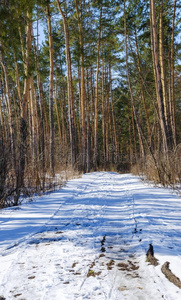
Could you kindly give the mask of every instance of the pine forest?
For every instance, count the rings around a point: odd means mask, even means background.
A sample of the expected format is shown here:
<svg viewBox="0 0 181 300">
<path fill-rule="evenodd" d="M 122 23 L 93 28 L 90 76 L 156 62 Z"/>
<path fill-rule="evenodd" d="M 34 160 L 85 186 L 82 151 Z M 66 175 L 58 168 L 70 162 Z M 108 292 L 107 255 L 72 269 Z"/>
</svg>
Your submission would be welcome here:
<svg viewBox="0 0 181 300">
<path fill-rule="evenodd" d="M 177 188 L 181 181 L 181 0 L 175 0 L 60 0 L 1 0 L 0 5 L 0 208 L 18 204 L 22 195 L 43 192 L 51 188 L 56 181 L 56 175 L 68 170 L 70 174 L 104 170 L 139 174 L 156 183 Z"/>
</svg>

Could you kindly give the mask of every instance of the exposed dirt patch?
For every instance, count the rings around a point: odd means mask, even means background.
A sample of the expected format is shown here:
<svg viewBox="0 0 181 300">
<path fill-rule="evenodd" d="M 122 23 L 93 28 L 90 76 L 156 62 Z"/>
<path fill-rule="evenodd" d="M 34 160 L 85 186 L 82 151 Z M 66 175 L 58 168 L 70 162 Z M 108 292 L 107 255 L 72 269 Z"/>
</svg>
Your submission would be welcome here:
<svg viewBox="0 0 181 300">
<path fill-rule="evenodd" d="M 129 268 L 128 264 L 124 263 L 118 263 L 117 265 L 119 268 L 119 270 L 124 271 L 129 271 L 128 266 Z"/>
<path fill-rule="evenodd" d="M 125 291 L 129 289 L 125 286 L 121 287 L 119 287 L 118 290 L 121 291 Z"/>
<path fill-rule="evenodd" d="M 132 262 L 129 260 L 128 259 L 128 263 L 118 263 L 117 265 L 119 269 L 119 270 L 124 271 L 129 271 L 127 272 L 134 271 L 135 271 L 139 269 L 139 266 L 137 266 Z"/>
<path fill-rule="evenodd" d="M 91 269 L 95 266 L 95 262 L 92 262 L 91 266 L 90 264 L 90 269 Z"/>
<path fill-rule="evenodd" d="M 112 269 L 115 263 L 114 260 L 110 260 L 106 265 L 107 265 L 107 269 L 109 270 L 113 270 Z"/>
<path fill-rule="evenodd" d="M 130 265 L 130 269 L 133 270 L 138 270 L 139 268 L 139 266 L 137 266 L 129 260 L 128 261 Z"/>
</svg>

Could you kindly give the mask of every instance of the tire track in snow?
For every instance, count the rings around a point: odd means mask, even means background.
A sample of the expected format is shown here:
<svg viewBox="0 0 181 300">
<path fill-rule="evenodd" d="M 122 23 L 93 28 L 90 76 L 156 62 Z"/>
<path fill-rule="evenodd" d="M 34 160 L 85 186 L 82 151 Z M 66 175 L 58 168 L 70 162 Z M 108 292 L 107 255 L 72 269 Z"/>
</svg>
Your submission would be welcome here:
<svg viewBox="0 0 181 300">
<path fill-rule="evenodd" d="M 124 299 L 120 291 L 119 292 L 115 290 L 113 294 L 114 284 L 114 280 L 116 276 L 116 273 L 111 280 L 113 282 L 109 288 L 105 289 L 105 283 L 104 281 L 105 277 L 110 277 L 110 272 L 106 263 L 108 264 L 110 259 L 106 258 L 104 262 L 104 267 L 102 267 L 102 271 L 104 271 L 104 273 L 103 278 L 101 274 L 97 276 L 96 277 L 96 281 L 99 285 L 101 290 L 103 291 L 104 297 L 105 300 L 119 300 Z M 104 194 L 99 197 L 99 199 L 104 198 L 105 200 L 105 204 L 101 207 L 101 211 L 100 218 L 104 219 L 103 218 L 105 214 L 105 210 L 108 209 L 107 205 L 108 199 L 111 194 L 114 188 L 113 189 L 115 182 L 115 176 L 118 174 L 110 173 L 112 174 L 109 173 L 109 177 L 108 178 L 106 173 L 104 186 L 109 186 L 109 190 Z M 99 248 L 99 250 L 95 255 L 95 257 L 93 263 L 96 267 L 96 269 L 101 270 L 101 266 L 99 257 L 100 257 L 101 250 Z M 96 232 L 99 232 L 100 237 L 102 238 L 105 233 L 104 230 L 103 229 L 101 230 L 103 222 L 100 221 L 98 226 L 95 229 L 93 236 L 97 236 Z M 80 290 L 81 291 L 87 281 L 87 280 L 86 276 L 81 285 Z M 96 253 L 97 248 L 97 245 L 94 246 Z M 94 299 L 90 295 L 90 299 Z M 101 188 L 102 191 L 105 188 Z M 106 239 L 106 236 L 103 237 Z"/>
<path fill-rule="evenodd" d="M 64 201 L 59 207 L 52 215 L 40 228 L 40 229 L 28 235 L 14 243 L 1 253 L 2 257 L 3 256 L 10 254 L 10 255 L 19 250 L 20 246 L 21 247 L 21 251 L 20 251 L 18 256 L 16 256 L 12 263 L 7 269 L 12 270 L 16 269 L 16 266 L 31 243 L 32 241 L 33 243 L 33 238 L 42 233 L 42 234 L 48 230 L 49 230 L 51 224 L 55 225 L 54 224 L 54 220 L 58 213 L 61 213 L 61 208 L 67 204 L 68 204 L 70 200 L 72 201 L 77 198 L 80 198 L 83 194 L 87 190 L 92 186 L 95 179 L 95 175 L 92 180 L 87 186 L 86 182 L 84 185 L 82 184 L 77 187 L 77 192 L 72 193 L 71 197 L 69 194 L 68 200 L 66 196 Z M 3 285 L 6 286 L 7 281 L 8 283 L 9 278 L 5 276 L 3 279 Z M 97 180 L 100 180 L 98 179 L 104 175 L 100 173 L 99 172 L 97 176 Z M 71 224 L 74 218 L 73 216 L 70 222 Z M 66 225 L 62 227 L 62 231 L 66 226 Z M 12 272 L 6 272 L 8 273 L 6 274 L 10 273 Z M 91 190 L 91 192 L 95 189 Z M 46 290 L 45 293 L 46 295 Z"/>
<path fill-rule="evenodd" d="M 37 294 L 41 296 L 34 299 L 45 300 L 52 299 L 65 300 L 86 300 L 90 299 L 103 300 L 130 300 L 130 291 L 134 289 L 132 300 L 161 300 L 159 299 L 172 300 L 165 291 L 163 293 L 164 299 L 161 294 L 163 290 L 157 291 L 148 295 L 150 292 L 149 286 L 144 279 L 149 277 L 151 283 L 153 283 L 155 272 L 154 268 L 150 267 L 145 268 L 146 264 L 136 257 L 129 257 L 141 247 L 139 240 L 138 233 L 134 233 L 134 229 L 140 230 L 139 215 L 139 211 L 132 190 L 132 185 L 129 186 L 129 176 L 102 172 L 92 175 L 88 174 L 84 175 L 82 182 L 71 195 L 51 216 L 44 225 L 44 231 L 37 234 L 15 249 L 18 251 L 14 254 L 14 264 L 11 265 L 7 274 L 12 274 L 9 278 L 4 276 L 4 290 L 7 289 L 6 282 L 10 288 L 13 275 L 13 270 L 16 270 L 18 262 L 29 260 L 23 268 L 25 279 L 24 285 L 28 284 L 27 278 L 35 263 L 39 266 L 39 274 L 37 273 L 37 278 L 43 277 L 42 285 L 40 288 L 45 291 L 37 290 Z M 129 270 L 120 270 L 117 263 L 128 264 L 128 259 L 140 267 L 137 271 L 139 276 L 134 278 L 133 270 L 130 278 L 128 276 Z M 45 262 L 47 266 L 38 265 L 38 259 L 33 257 L 32 251 Z M 86 277 L 90 268 L 96 273 L 95 277 Z M 104 257 L 99 258 L 101 251 L 101 241 L 105 248 Z M 107 265 L 111 259 L 115 261 L 110 271 Z M 33 285 L 30 280 L 27 288 L 30 292 Z M 56 241 L 56 230 L 62 231 L 58 236 Z M 156 288 L 162 284 L 161 281 L 154 284 Z M 76 188 L 74 187 L 69 186 L 69 192 Z M 49 245 L 44 243 L 49 239 Z M 40 243 L 35 247 L 39 238 Z M 21 265 L 17 270 L 21 271 Z M 51 289 L 55 290 L 54 295 Z M 61 219 L 62 215 L 66 218 Z M 48 274 L 43 273 L 47 270 Z M 131 267 L 130 263 L 127 269 Z M 46 246 L 48 250 L 46 254 Z M 59 294 L 59 298 L 55 297 Z"/>
<path fill-rule="evenodd" d="M 63 206 L 70 201 L 70 199 L 78 197 L 88 188 L 87 184 L 84 185 L 82 190 L 82 184 L 80 184 L 77 188 L 77 189 L 78 191 L 73 193 L 67 197 L 67 194 L 65 197 L 63 201 L 60 205 L 48 219 L 45 223 L 40 226 L 38 230 L 36 230 L 31 233 L 27 235 L 22 238 L 20 238 L 15 242 L 8 246 L 2 251 L 1 251 L 0 255 L 3 256 L 7 255 L 12 253 L 12 251 L 16 251 L 16 248 L 21 245 L 25 244 L 31 241 L 33 237 L 37 235 L 37 234 L 44 233 L 42 232 L 46 231 L 47 227 L 51 225 L 51 223 L 55 218 L 58 214 Z M 5 221 L 1 223 L 5 223 L 8 221 Z M 46 195 L 46 197 L 49 197 L 49 195 Z M 89 185 L 89 187 L 92 183 L 92 182 Z M 57 193 L 59 192 L 55 192 L 55 194 Z M 100 174 L 98 177 L 101 176 Z M 80 190 L 79 191 L 78 189 L 80 188 Z M 12 211 L 11 215 L 13 213 Z M 14 208 L 13 210 L 15 210 Z"/>
<path fill-rule="evenodd" d="M 101 205 L 100 209 L 93 214 L 94 217 L 99 217 L 99 219 L 103 218 L 105 207 L 106 209 L 106 201 L 110 192 L 110 188 L 108 192 L 107 190 L 106 193 L 102 195 L 98 195 L 98 199 L 105 198 L 104 203 L 105 204 Z M 101 189 L 101 191 L 104 191 L 106 189 L 103 187 L 107 187 L 110 186 L 110 182 L 109 184 L 107 180 L 106 181 L 107 177 L 107 173 L 103 173 L 102 177 L 101 175 L 101 180 L 104 180 L 103 186 Z M 99 250 L 97 253 L 97 241 L 93 243 L 94 248 L 95 252 L 95 256 L 92 263 L 90 264 L 95 264 L 98 259 L 99 261 L 99 257 L 100 253 Z M 79 289 L 79 293 L 82 290 L 87 280 L 87 277 L 85 273 L 85 277 L 82 282 Z M 101 226 L 99 224 L 99 227 L 93 227 L 95 228 L 92 234 L 94 238 L 95 237 L 96 237 L 97 234 L 96 234 L 99 230 Z M 98 279 L 100 278 L 96 278 L 96 280 L 99 284 L 100 288 L 102 289 L 102 285 L 101 280 Z M 107 296 L 108 295 L 104 292 L 104 298 L 105 300 L 108 299 Z M 111 176 L 109 176 L 109 182 L 111 178 Z M 87 216 L 88 217 L 89 216 L 90 212 L 89 212 Z M 101 240 L 100 242 L 99 241 L 101 247 Z M 104 179 L 105 177 L 105 181 Z M 104 291 L 104 288 L 103 290 Z"/>
<path fill-rule="evenodd" d="M 141 228 L 139 228 L 141 224 L 138 220 L 139 214 L 140 212 L 138 211 L 136 216 L 135 210 L 135 206 L 136 206 L 135 200 L 133 194 L 129 188 L 129 180 L 128 178 L 124 184 L 125 186 L 125 197 L 127 200 L 129 204 L 128 205 L 130 209 L 129 213 L 130 215 L 130 220 L 132 220 L 133 227 L 132 234 L 130 241 L 130 246 L 133 242 L 133 240 L 137 239 L 137 242 L 134 253 L 142 252 L 143 256 L 144 254 L 146 260 L 146 253 L 147 249 L 142 245 L 140 237 L 142 234 L 142 230 L 145 230 Z M 153 282 L 159 286 L 158 293 L 157 293 L 159 298 L 161 299 L 170 300 L 174 300 L 169 294 L 168 296 L 168 292 L 164 286 L 162 279 L 158 276 L 154 266 L 150 266 L 149 269 L 145 266 L 147 269 L 141 271 L 146 273 L 144 273 L 145 277 L 150 277 Z M 140 286 L 144 287 L 145 281 L 143 276 L 144 275 L 140 273 L 140 267 L 137 271 L 139 275 L 140 279 L 138 281 L 138 286 L 140 283 Z M 148 286 L 148 290 L 144 291 L 145 296 L 138 296 L 138 298 L 134 298 L 141 300 L 150 299 L 150 295 L 147 299 L 147 296 L 150 290 Z M 126 298 L 124 298 L 128 300 L 130 299 Z M 116 277 L 115 280 L 116 282 Z"/>
</svg>

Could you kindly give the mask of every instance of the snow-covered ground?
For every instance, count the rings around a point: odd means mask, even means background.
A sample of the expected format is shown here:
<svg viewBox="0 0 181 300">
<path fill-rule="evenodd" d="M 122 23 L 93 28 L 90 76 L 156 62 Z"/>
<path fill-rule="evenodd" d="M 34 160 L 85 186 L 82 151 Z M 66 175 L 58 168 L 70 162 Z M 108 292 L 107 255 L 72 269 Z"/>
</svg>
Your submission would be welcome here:
<svg viewBox="0 0 181 300">
<path fill-rule="evenodd" d="M 150 184 L 145 184 L 137 177 L 130 174 L 121 175 L 113 172 L 97 172 L 84 175 L 80 178 L 69 181 L 66 186 L 59 191 L 40 197 L 35 198 L 33 202 L 25 203 L 18 207 L 0 210 L 0 299 L 37 300 L 81 300 L 85 299 L 98 300 L 157 300 L 161 299 L 170 300 L 181 300 L 181 290 L 167 280 L 161 271 L 162 264 L 166 261 L 170 261 L 170 268 L 175 275 L 181 278 L 181 198 L 167 189 L 157 188 Z M 150 243 L 154 246 L 155 256 L 159 261 L 159 265 L 155 267 L 146 263 L 146 253 Z"/>
</svg>

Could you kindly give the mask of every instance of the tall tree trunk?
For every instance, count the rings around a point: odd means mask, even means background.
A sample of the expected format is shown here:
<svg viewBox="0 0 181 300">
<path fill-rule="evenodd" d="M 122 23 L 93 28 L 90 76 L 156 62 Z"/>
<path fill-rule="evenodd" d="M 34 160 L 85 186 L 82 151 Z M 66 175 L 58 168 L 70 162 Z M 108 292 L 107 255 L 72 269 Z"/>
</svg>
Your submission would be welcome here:
<svg viewBox="0 0 181 300">
<path fill-rule="evenodd" d="M 91 124 L 91 149 L 95 148 L 94 147 L 94 136 L 93 131 L 94 133 L 94 97 L 95 99 L 94 94 L 95 94 L 94 87 L 94 72 L 92 66 L 91 68 L 90 82 L 91 96 L 90 112 Z"/>
<path fill-rule="evenodd" d="M 110 148 L 109 141 L 109 134 L 110 128 L 110 124 L 109 120 L 110 122 L 109 115 L 110 117 L 109 102 L 109 81 L 108 74 L 109 76 L 107 65 L 106 68 L 105 76 L 106 82 L 106 94 L 105 98 L 106 102 L 106 106 L 105 123 L 105 128 L 106 144 L 106 166 L 108 169 L 109 164 L 110 152 L 109 146 Z"/>
<path fill-rule="evenodd" d="M 30 97 L 29 102 L 30 100 L 31 114 L 32 133 L 32 144 L 33 164 L 34 172 L 37 174 L 34 174 L 34 178 L 38 176 L 38 139 L 39 135 L 38 128 L 38 114 L 37 109 L 36 94 L 33 81 L 33 79 L 31 76 L 30 89 Z"/>
<path fill-rule="evenodd" d="M 61 146 L 62 140 L 62 135 L 60 121 L 59 112 L 57 100 L 58 98 L 58 85 L 57 78 L 57 74 L 56 75 L 56 84 L 55 91 L 56 89 L 55 94 L 55 107 L 57 119 L 58 130 L 59 136 L 59 143 Z M 57 73 L 57 71 L 55 72 Z"/>
<path fill-rule="evenodd" d="M 164 43 L 163 24 L 163 0 L 161 0 L 160 14 L 160 18 L 159 37 L 159 56 L 161 75 L 162 93 L 163 97 L 164 115 L 167 129 L 168 133 L 168 144 L 171 145 L 173 144 L 172 134 L 171 127 L 170 112 L 168 100 L 167 84 L 166 79 L 165 61 L 164 48 Z"/>
<path fill-rule="evenodd" d="M 66 61 L 67 67 L 67 82 L 68 96 L 69 116 L 69 131 L 70 139 L 71 159 L 71 165 L 73 169 L 74 167 L 76 157 L 75 150 L 75 134 L 76 136 L 75 127 L 75 118 L 74 99 L 73 87 L 72 78 L 72 69 L 71 58 L 69 42 L 69 31 L 66 17 L 61 7 L 59 0 L 57 0 L 57 5 L 63 20 L 64 31 L 65 39 Z"/>
<path fill-rule="evenodd" d="M 95 98 L 95 105 L 94 122 L 94 171 L 98 170 L 97 169 L 98 157 L 98 100 L 99 92 L 98 94 L 99 88 L 99 71 L 100 57 L 100 53 L 101 35 L 101 28 L 102 10 L 102 5 L 101 7 L 99 21 L 99 32 L 98 36 L 97 53 L 97 64 L 96 77 L 96 81 Z"/>
<path fill-rule="evenodd" d="M 151 128 L 149 118 L 148 109 L 147 109 L 145 96 L 144 89 L 144 82 L 141 69 L 141 64 L 139 52 L 138 45 L 137 35 L 136 28 L 135 29 L 135 37 L 136 45 L 137 61 L 137 65 L 140 78 L 141 88 L 141 96 L 144 109 L 146 118 L 147 128 L 148 136 L 150 143 L 151 146 Z"/>
<path fill-rule="evenodd" d="M 53 86 L 54 88 L 53 79 L 54 66 L 53 57 L 53 45 L 52 32 L 51 19 L 50 8 L 49 3 L 46 8 L 47 18 L 48 26 L 49 44 L 49 52 L 50 66 L 49 85 L 49 111 L 50 129 L 50 171 L 52 176 L 56 175 L 55 174 L 55 169 L 54 171 L 55 166 L 54 157 L 54 128 L 53 109 Z"/>
<path fill-rule="evenodd" d="M 87 68 L 87 102 L 86 100 L 87 104 L 86 112 L 87 126 L 87 172 L 90 172 L 91 166 L 90 167 L 91 161 L 91 140 L 90 123 L 90 87 L 89 83 L 90 83 L 89 77 L 89 73 Z"/>
<path fill-rule="evenodd" d="M 134 162 L 133 159 L 133 149 L 132 138 L 131 123 L 130 119 L 128 116 L 129 130 L 129 159 L 131 166 L 132 166 Z"/>
<path fill-rule="evenodd" d="M 131 105 L 133 110 L 134 118 L 135 120 L 138 133 L 140 148 L 141 157 L 144 158 L 145 154 L 143 140 L 142 133 L 139 121 L 136 110 L 134 102 L 133 94 L 132 89 L 129 72 L 128 59 L 128 55 L 127 38 L 127 30 L 126 15 L 125 4 L 126 0 L 124 0 L 124 20 L 125 38 L 125 47 L 126 63 L 126 67 L 128 83 L 130 95 L 131 101 Z"/>
<path fill-rule="evenodd" d="M 6 101 L 6 106 L 8 115 L 8 119 L 10 135 L 11 143 L 10 141 L 11 149 L 11 155 L 12 155 L 11 159 L 13 171 L 16 172 L 16 159 L 15 146 L 15 142 L 14 125 L 13 116 L 12 105 L 12 101 L 10 96 L 10 92 L 8 74 L 7 67 L 4 61 L 2 53 L 0 53 L 0 59 L 1 65 L 3 72 L 4 76 L 3 81 L 5 81 L 5 93 L 4 93 Z M 1 46 L 2 47 L 3 47 L 2 43 Z"/>
<path fill-rule="evenodd" d="M 39 138 L 40 146 L 40 156 L 42 157 L 41 162 L 42 172 L 43 176 L 43 190 L 44 192 L 45 178 L 45 138 L 44 119 L 44 111 L 43 107 L 44 107 L 43 101 L 44 101 L 42 94 L 42 87 L 40 75 L 39 58 L 39 38 L 38 40 L 39 32 L 39 28 L 38 17 L 37 20 L 37 36 L 36 55 L 36 65 L 37 81 L 38 95 L 39 99 L 40 111 L 40 134 Z"/>
<path fill-rule="evenodd" d="M 85 113 L 85 79 L 84 60 L 84 50 L 83 33 L 82 14 L 81 8 L 79 11 L 78 2 L 77 0 L 74 0 L 75 4 L 76 12 L 78 23 L 79 34 L 80 52 L 80 56 L 81 76 L 81 116 L 82 122 L 81 126 L 82 132 L 82 165 L 83 171 L 85 174 L 86 170 L 86 132 Z"/>
<path fill-rule="evenodd" d="M 177 143 L 176 140 L 176 134 L 175 117 L 175 86 L 174 88 L 175 82 L 175 78 L 174 55 L 174 47 L 175 29 L 175 22 L 176 8 L 177 0 L 174 0 L 173 21 L 172 19 L 172 31 L 171 48 L 171 99 L 170 104 L 171 122 L 172 131 L 173 135 L 174 146 L 175 148 Z"/>
<path fill-rule="evenodd" d="M 109 65 L 109 70 L 110 86 L 110 90 L 111 96 L 110 94 L 111 106 L 112 115 L 113 125 L 113 131 L 115 146 L 115 163 L 119 162 L 118 161 L 119 153 L 118 141 L 116 127 L 115 112 L 113 102 L 112 84 L 112 80 L 111 65 Z"/>
<path fill-rule="evenodd" d="M 105 117 L 106 113 L 105 104 L 105 68 L 103 60 L 102 63 L 102 135 L 103 151 L 103 161 L 104 171 L 106 168 L 106 145 L 105 132 L 106 134 L 105 125 Z"/>
<path fill-rule="evenodd" d="M 21 190 L 23 188 L 24 184 L 25 159 L 26 150 L 27 130 L 27 108 L 29 96 L 30 84 L 30 76 L 29 72 L 30 64 L 31 42 L 32 42 L 31 36 L 32 30 L 32 12 L 28 10 L 27 15 L 26 36 L 26 51 L 24 51 L 25 62 L 24 65 L 25 76 L 23 94 L 22 99 L 20 103 L 20 136 L 19 165 L 16 186 L 17 184 L 17 189 L 14 201 L 14 205 L 18 205 L 18 201 L 20 196 Z"/>
<path fill-rule="evenodd" d="M 19 80 L 20 76 L 19 78 L 19 72 L 17 60 L 15 50 L 13 50 L 14 57 L 15 69 L 16 83 L 17 87 L 17 91 L 19 102 L 21 101 L 21 96 L 22 98 L 21 94 L 20 79 Z"/>
<path fill-rule="evenodd" d="M 62 97 L 61 106 L 61 118 L 62 130 L 62 134 L 63 142 L 66 149 L 67 147 L 67 134 L 66 129 L 65 114 L 66 114 L 64 110 L 65 105 L 66 107 L 65 101 L 66 103 L 66 95 L 65 97 L 66 91 L 66 87 L 64 82 L 63 85 Z"/>
<path fill-rule="evenodd" d="M 4 118 L 3 111 L 3 104 L 2 106 L 3 101 L 2 90 L 0 86 L 1 97 L 0 100 L 0 121 L 1 127 L 2 141 L 6 141 L 5 140 L 6 135 L 5 130 Z"/>
<path fill-rule="evenodd" d="M 159 119 L 162 135 L 163 146 L 163 150 L 165 153 L 168 152 L 168 134 L 165 117 L 164 110 L 164 105 L 162 89 L 161 77 L 161 73 L 159 61 L 158 44 L 157 32 L 156 27 L 155 5 L 155 4 L 154 0 L 150 0 L 150 26 L 152 38 L 152 43 L 153 50 L 152 54 L 153 58 L 153 64 L 155 72 L 155 82 L 157 93 L 157 102 L 159 115 Z"/>
</svg>

